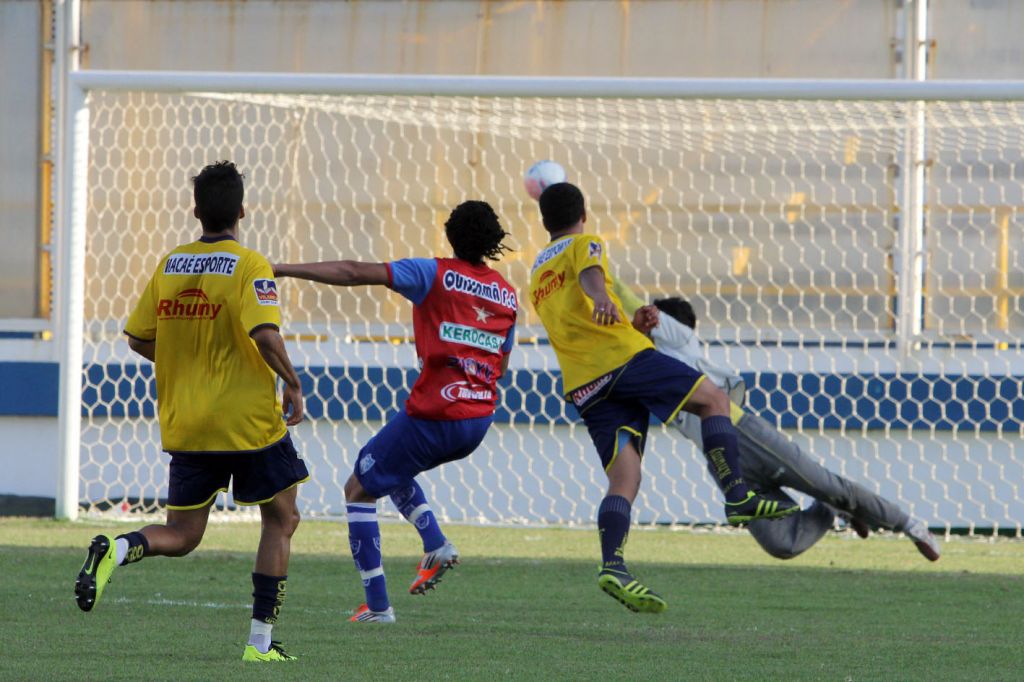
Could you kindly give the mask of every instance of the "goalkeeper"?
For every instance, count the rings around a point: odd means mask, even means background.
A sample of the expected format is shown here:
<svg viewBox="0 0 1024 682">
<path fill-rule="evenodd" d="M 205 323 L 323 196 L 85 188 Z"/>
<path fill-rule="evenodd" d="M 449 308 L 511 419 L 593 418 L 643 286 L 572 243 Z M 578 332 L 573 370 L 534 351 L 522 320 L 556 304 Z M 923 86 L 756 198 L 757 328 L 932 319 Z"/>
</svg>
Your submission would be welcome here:
<svg viewBox="0 0 1024 682">
<path fill-rule="evenodd" d="M 799 446 L 759 416 L 742 410 L 746 385 L 738 374 L 714 365 L 705 358 L 702 346 L 695 332 L 696 316 L 690 303 L 680 298 L 667 298 L 653 301 L 653 306 L 646 306 L 633 292 L 616 280 L 613 287 L 627 314 L 634 317 L 634 326 L 649 333 L 658 350 L 696 368 L 729 394 L 732 404 L 732 417 L 739 439 L 739 461 L 746 480 L 760 494 L 770 499 L 794 502 L 782 488 L 791 488 L 814 498 L 812 504 L 798 513 L 776 521 L 752 520 L 747 528 L 765 551 L 779 559 L 795 558 L 816 543 L 833 526 L 836 513 L 844 518 L 860 537 L 867 537 L 871 526 L 904 532 L 924 557 L 934 562 L 940 558 L 940 547 L 924 522 L 910 516 L 896 504 L 827 469 L 803 452 Z M 702 441 L 699 421 L 690 413 L 680 412 L 675 423 L 678 430 L 701 449 Z"/>
</svg>

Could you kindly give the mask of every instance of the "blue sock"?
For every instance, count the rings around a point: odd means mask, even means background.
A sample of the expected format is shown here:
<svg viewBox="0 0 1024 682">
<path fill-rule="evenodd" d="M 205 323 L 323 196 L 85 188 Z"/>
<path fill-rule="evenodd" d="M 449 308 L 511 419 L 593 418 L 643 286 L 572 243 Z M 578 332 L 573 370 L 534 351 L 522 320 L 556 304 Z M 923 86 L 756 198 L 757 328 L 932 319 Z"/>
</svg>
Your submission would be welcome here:
<svg viewBox="0 0 1024 682">
<path fill-rule="evenodd" d="M 597 520 L 600 536 L 603 568 L 620 568 L 625 571 L 624 550 L 630 525 L 631 503 L 624 497 L 616 495 L 609 495 L 603 499 L 599 508 Z"/>
<path fill-rule="evenodd" d="M 701 430 L 705 455 L 707 459 L 709 470 L 717 484 L 724 494 L 727 502 L 734 503 L 741 502 L 747 498 L 749 490 L 742 476 L 739 460 L 738 438 L 730 418 L 725 416 L 713 416 L 701 420 Z"/>
<path fill-rule="evenodd" d="M 434 514 L 427 503 L 424 491 L 414 479 L 390 495 L 392 501 L 406 520 L 413 524 L 421 537 L 425 553 L 433 551 L 444 545 L 446 538 L 439 525 Z"/>
<path fill-rule="evenodd" d="M 355 563 L 363 583 L 367 604 L 372 611 L 383 611 L 390 607 L 382 563 L 380 534 L 375 503 L 347 503 L 346 508 L 348 521 L 350 547 Z"/>
</svg>

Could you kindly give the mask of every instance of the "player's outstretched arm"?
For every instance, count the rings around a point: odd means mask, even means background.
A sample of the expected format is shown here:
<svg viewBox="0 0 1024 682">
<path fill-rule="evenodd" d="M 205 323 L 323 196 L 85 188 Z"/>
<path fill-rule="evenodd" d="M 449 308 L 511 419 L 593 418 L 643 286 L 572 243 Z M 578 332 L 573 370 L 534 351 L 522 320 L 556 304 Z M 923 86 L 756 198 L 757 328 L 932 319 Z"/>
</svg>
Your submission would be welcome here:
<svg viewBox="0 0 1024 682">
<path fill-rule="evenodd" d="M 303 420 L 303 398 L 301 384 L 288 355 L 282 337 L 276 328 L 268 326 L 258 328 L 252 332 L 251 336 L 265 362 L 285 383 L 282 400 L 282 407 L 288 426 L 294 426 Z"/>
<path fill-rule="evenodd" d="M 594 308 L 592 316 L 593 321 L 600 325 L 610 325 L 620 321 L 618 308 L 610 298 L 606 288 L 603 268 L 598 265 L 593 265 L 580 272 L 579 279 L 581 287 L 586 295 L 593 300 Z"/>
<path fill-rule="evenodd" d="M 619 299 L 627 316 L 632 318 L 632 324 L 634 328 L 644 334 L 650 334 L 652 329 L 659 325 L 659 311 L 654 305 L 647 305 L 628 287 L 621 280 L 612 277 L 612 290 Z"/>
<path fill-rule="evenodd" d="M 627 316 L 633 316 L 639 308 L 644 307 L 644 302 L 627 286 L 619 279 L 612 277 L 612 290 L 622 303 L 623 309 Z"/>
<path fill-rule="evenodd" d="M 349 260 L 314 263 L 290 264 L 273 264 L 274 277 L 288 277 L 341 286 L 380 285 L 389 285 L 389 276 L 387 266 L 383 263 L 371 263 Z"/>
</svg>

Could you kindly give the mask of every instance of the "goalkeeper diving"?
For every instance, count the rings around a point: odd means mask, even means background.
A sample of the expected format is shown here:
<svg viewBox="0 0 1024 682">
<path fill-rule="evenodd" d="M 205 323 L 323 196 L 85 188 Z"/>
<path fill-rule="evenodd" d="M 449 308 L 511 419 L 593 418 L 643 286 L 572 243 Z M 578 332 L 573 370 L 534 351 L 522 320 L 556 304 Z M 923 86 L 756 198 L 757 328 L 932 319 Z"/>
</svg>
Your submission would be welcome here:
<svg viewBox="0 0 1024 682">
<path fill-rule="evenodd" d="M 784 489 L 789 488 L 814 498 L 810 506 L 788 517 L 773 521 L 753 520 L 746 526 L 755 539 L 767 553 L 781 560 L 796 557 L 814 545 L 833 526 L 837 514 L 861 537 L 867 537 L 872 527 L 902 532 L 911 539 L 921 554 L 932 562 L 940 558 L 940 546 L 924 521 L 912 517 L 898 505 L 827 469 L 808 455 L 794 442 L 759 416 L 743 410 L 746 386 L 739 374 L 711 363 L 705 356 L 702 345 L 695 332 L 696 317 L 690 302 L 677 297 L 656 300 L 648 307 L 628 288 L 614 279 L 613 288 L 627 314 L 634 318 L 634 326 L 650 335 L 657 350 L 697 369 L 728 394 L 732 403 L 732 419 L 738 436 L 739 462 L 748 485 L 764 497 L 782 502 L 794 502 Z M 679 432 L 701 449 L 703 444 L 699 419 L 689 413 L 680 411 L 674 423 Z"/>
</svg>

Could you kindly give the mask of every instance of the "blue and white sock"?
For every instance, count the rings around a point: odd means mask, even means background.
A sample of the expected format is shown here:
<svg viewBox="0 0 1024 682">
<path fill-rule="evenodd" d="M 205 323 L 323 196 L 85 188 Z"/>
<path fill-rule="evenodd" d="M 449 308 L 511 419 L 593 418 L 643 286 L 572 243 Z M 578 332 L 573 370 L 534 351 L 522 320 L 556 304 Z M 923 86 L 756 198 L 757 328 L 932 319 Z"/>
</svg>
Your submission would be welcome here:
<svg viewBox="0 0 1024 682">
<path fill-rule="evenodd" d="M 380 534 L 375 503 L 350 503 L 346 505 L 349 532 L 349 539 L 351 552 L 363 583 L 367 605 L 371 611 L 384 611 L 390 606 L 386 586 L 386 582 L 382 563 Z"/>
<path fill-rule="evenodd" d="M 415 480 L 411 480 L 408 484 L 403 486 L 391 494 L 391 499 L 406 520 L 413 524 L 421 537 L 424 552 L 429 553 L 443 546 L 447 539 L 441 530 L 434 514 L 428 504 L 423 490 Z"/>
</svg>

